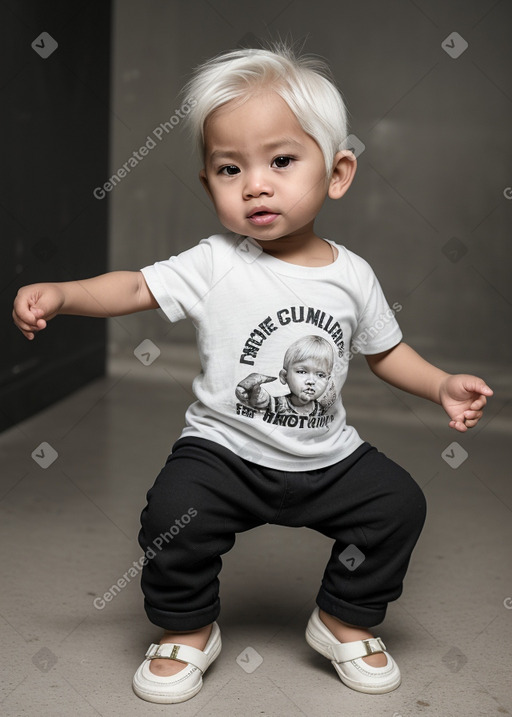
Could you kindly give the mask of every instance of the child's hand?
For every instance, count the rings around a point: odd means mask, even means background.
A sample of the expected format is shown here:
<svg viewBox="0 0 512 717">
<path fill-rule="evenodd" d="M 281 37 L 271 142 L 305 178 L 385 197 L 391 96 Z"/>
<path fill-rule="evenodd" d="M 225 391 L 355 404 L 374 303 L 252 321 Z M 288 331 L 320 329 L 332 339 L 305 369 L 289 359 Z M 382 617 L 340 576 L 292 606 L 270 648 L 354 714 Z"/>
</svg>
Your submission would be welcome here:
<svg viewBox="0 0 512 717">
<path fill-rule="evenodd" d="M 257 373 L 251 373 L 251 374 L 241 381 L 240 381 L 235 390 L 235 394 L 239 400 L 254 407 L 260 408 L 268 402 L 268 394 L 261 389 L 261 384 L 264 383 L 275 381 L 276 377 L 269 376 Z"/>
<path fill-rule="evenodd" d="M 57 284 L 36 284 L 23 287 L 19 290 L 15 300 L 12 314 L 15 323 L 27 339 L 32 340 L 37 332 L 47 327 L 47 321 L 58 314 L 64 303 L 64 294 Z"/>
<path fill-rule="evenodd" d="M 449 375 L 442 383 L 440 389 L 440 398 L 441 404 L 451 419 L 449 426 L 461 432 L 465 432 L 469 428 L 474 427 L 482 416 L 483 409 L 487 402 L 487 396 L 492 396 L 494 391 L 481 379 L 472 375 L 460 374 L 456 375 Z"/>
</svg>

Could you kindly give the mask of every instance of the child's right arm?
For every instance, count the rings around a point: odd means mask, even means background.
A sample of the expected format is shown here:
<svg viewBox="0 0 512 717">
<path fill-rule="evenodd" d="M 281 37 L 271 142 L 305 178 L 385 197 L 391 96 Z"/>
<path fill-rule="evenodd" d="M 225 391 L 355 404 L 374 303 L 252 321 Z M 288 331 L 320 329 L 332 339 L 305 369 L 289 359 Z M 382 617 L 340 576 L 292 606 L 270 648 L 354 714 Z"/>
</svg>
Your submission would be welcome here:
<svg viewBox="0 0 512 717">
<path fill-rule="evenodd" d="M 48 320 L 59 314 L 67 314 L 97 317 L 105 317 L 118 316 L 156 308 L 159 306 L 149 289 L 141 271 L 116 271 L 88 279 L 68 282 L 34 284 L 22 287 L 19 291 L 14 302 L 13 315 L 14 322 L 26 337 L 32 340 L 37 332 L 45 328 Z"/>
</svg>

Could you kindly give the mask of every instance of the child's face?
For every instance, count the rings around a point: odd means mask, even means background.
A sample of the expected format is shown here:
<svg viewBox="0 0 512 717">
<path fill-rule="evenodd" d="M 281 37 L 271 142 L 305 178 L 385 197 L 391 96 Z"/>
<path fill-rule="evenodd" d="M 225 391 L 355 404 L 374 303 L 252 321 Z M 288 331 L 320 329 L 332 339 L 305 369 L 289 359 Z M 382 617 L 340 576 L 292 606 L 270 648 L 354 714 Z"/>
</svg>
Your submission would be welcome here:
<svg viewBox="0 0 512 717">
<path fill-rule="evenodd" d="M 306 360 L 290 364 L 287 370 L 283 370 L 282 374 L 282 378 L 288 385 L 290 391 L 297 400 L 300 405 L 304 405 L 319 398 L 325 392 L 330 377 L 323 362 L 319 362 L 313 359 L 306 359 Z"/>
<path fill-rule="evenodd" d="M 301 127 L 286 103 L 277 93 L 268 90 L 249 99 L 238 107 L 235 100 L 218 109 L 208 118 L 205 128 L 205 167 L 200 176 L 213 202 L 220 221 L 229 230 L 244 236 L 251 236 L 261 243 L 284 238 L 314 238 L 313 223 L 326 197 L 328 185 L 324 157 L 318 145 Z"/>
</svg>

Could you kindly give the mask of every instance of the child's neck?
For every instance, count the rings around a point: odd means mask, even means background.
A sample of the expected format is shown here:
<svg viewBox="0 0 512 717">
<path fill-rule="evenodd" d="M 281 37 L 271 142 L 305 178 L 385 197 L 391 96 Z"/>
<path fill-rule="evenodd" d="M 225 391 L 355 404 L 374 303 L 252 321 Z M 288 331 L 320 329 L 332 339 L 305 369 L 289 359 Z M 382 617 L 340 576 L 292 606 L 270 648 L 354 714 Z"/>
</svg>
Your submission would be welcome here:
<svg viewBox="0 0 512 717">
<path fill-rule="evenodd" d="M 284 237 L 279 239 L 267 241 L 257 241 L 264 252 L 282 261 L 297 265 L 312 267 L 318 267 L 330 265 L 335 261 L 335 251 L 331 244 L 318 236 L 314 235 L 313 237 Z"/>
</svg>

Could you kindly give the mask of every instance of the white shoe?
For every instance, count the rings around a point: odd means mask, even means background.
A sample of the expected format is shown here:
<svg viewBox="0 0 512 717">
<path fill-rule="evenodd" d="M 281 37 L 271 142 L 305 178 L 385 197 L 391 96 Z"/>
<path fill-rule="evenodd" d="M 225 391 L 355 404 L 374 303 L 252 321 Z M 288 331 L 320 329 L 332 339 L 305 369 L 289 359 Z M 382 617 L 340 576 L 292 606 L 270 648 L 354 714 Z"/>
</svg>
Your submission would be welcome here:
<svg viewBox="0 0 512 717">
<path fill-rule="evenodd" d="M 185 701 L 196 695 L 201 689 L 203 683 L 202 676 L 206 670 L 218 656 L 221 650 L 221 642 L 220 629 L 214 621 L 210 636 L 203 651 L 193 647 L 176 643 L 169 643 L 161 645 L 152 644 L 146 654 L 146 658 L 135 674 L 133 680 L 133 691 L 141 698 L 147 701 L 158 703 L 177 703 Z M 176 674 L 169 676 L 159 676 L 150 671 L 150 660 L 161 658 L 173 659 L 186 663 L 186 667 Z"/>
<path fill-rule="evenodd" d="M 400 685 L 401 679 L 400 670 L 393 659 L 386 650 L 384 643 L 380 638 L 373 638 L 341 644 L 322 621 L 317 607 L 313 612 L 309 620 L 306 631 L 306 640 L 311 647 L 324 656 L 330 659 L 342 682 L 349 687 L 357 691 L 376 694 L 386 693 L 395 689 Z M 376 668 L 366 663 L 362 658 L 377 653 L 384 653 L 387 659 L 387 666 Z"/>
</svg>

